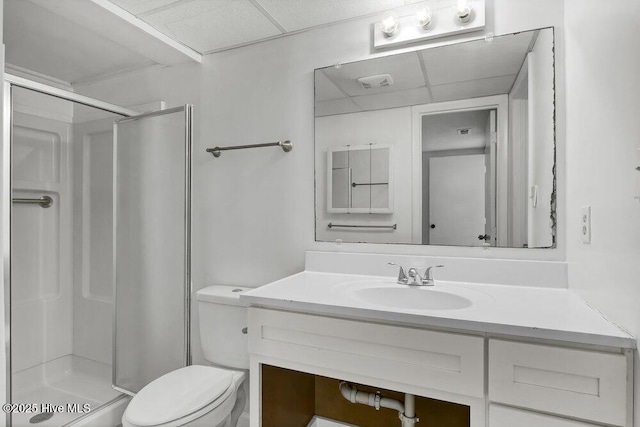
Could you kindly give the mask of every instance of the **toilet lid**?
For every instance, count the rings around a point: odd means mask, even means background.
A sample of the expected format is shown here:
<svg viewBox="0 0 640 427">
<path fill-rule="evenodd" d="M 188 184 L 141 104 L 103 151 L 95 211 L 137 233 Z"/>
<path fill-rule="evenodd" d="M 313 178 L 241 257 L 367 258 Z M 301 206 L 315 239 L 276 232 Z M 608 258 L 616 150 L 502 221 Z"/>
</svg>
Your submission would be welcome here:
<svg viewBox="0 0 640 427">
<path fill-rule="evenodd" d="M 126 417 L 129 422 L 138 426 L 151 426 L 166 423 L 184 417 L 201 409 L 216 400 L 231 386 L 233 374 L 227 370 L 206 366 L 192 365 L 171 372 L 155 380 L 142 389 L 132 400 L 126 411 Z"/>
</svg>

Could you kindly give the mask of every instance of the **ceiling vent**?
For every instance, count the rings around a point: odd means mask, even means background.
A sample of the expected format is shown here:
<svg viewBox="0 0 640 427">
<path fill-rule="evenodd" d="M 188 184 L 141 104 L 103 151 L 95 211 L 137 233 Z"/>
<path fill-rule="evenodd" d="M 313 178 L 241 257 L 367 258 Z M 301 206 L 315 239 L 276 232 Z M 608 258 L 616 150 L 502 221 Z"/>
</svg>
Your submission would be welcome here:
<svg viewBox="0 0 640 427">
<path fill-rule="evenodd" d="M 364 89 L 369 89 L 373 88 L 384 87 L 393 85 L 393 77 L 389 74 L 380 74 L 382 75 L 377 75 L 357 78 L 357 81 L 361 84 Z"/>
</svg>

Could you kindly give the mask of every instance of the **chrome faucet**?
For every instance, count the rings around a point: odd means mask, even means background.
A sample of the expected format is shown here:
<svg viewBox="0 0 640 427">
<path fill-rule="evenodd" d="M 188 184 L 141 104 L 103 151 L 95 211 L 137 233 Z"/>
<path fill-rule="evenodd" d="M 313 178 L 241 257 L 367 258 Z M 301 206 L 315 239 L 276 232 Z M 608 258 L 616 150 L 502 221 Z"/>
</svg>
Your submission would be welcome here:
<svg viewBox="0 0 640 427">
<path fill-rule="evenodd" d="M 435 268 L 441 268 L 445 266 L 442 264 L 438 264 L 440 265 L 431 266 L 426 269 L 424 276 L 421 280 L 423 286 L 434 286 L 435 283 L 433 277 L 432 269 Z"/>
<path fill-rule="evenodd" d="M 388 265 L 397 266 L 399 267 L 399 270 L 397 282 L 399 284 L 407 285 L 408 283 L 408 278 L 403 267 L 397 264 L 388 261 Z"/>
<path fill-rule="evenodd" d="M 421 276 L 416 268 L 410 268 L 406 273 L 403 267 L 397 264 L 389 262 L 388 265 L 399 266 L 399 272 L 397 282 L 399 284 L 413 286 L 434 286 L 435 283 L 433 277 L 432 269 L 437 268 L 444 267 L 444 265 L 437 265 L 428 267 L 425 272 L 424 276 Z M 409 284 L 409 278 L 413 279 Z"/>
</svg>

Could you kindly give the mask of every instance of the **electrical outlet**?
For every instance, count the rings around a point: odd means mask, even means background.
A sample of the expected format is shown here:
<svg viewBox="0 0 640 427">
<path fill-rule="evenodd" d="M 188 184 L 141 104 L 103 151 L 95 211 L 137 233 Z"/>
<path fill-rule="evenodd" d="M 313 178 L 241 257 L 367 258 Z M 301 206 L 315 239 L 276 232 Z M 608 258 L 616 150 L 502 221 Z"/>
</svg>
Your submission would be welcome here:
<svg viewBox="0 0 640 427">
<path fill-rule="evenodd" d="M 582 242 L 586 244 L 591 244 L 591 206 L 587 206 L 582 208 L 581 213 L 581 230 Z"/>
</svg>

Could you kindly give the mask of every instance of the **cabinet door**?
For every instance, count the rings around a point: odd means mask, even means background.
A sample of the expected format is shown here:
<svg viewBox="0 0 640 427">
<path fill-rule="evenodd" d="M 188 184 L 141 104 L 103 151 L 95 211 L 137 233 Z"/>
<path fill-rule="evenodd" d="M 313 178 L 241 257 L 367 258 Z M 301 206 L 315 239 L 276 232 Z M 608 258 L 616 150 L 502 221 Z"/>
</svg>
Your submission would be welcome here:
<svg viewBox="0 0 640 427">
<path fill-rule="evenodd" d="M 565 419 L 543 414 L 503 407 L 495 405 L 490 405 L 490 427 L 581 427 L 598 427 L 594 425 L 577 421 Z"/>
<path fill-rule="evenodd" d="M 497 340 L 489 341 L 489 399 L 494 402 L 603 423 L 620 426 L 625 426 L 627 415 L 627 361 L 625 356 L 616 354 Z"/>
<path fill-rule="evenodd" d="M 252 355 L 260 355 L 286 361 L 301 362 L 319 368 L 344 371 L 353 374 L 402 383 L 420 385 L 425 388 L 484 399 L 484 340 L 479 337 L 339 319 L 303 314 L 255 308 L 251 307 L 249 311 L 249 350 Z"/>
</svg>

